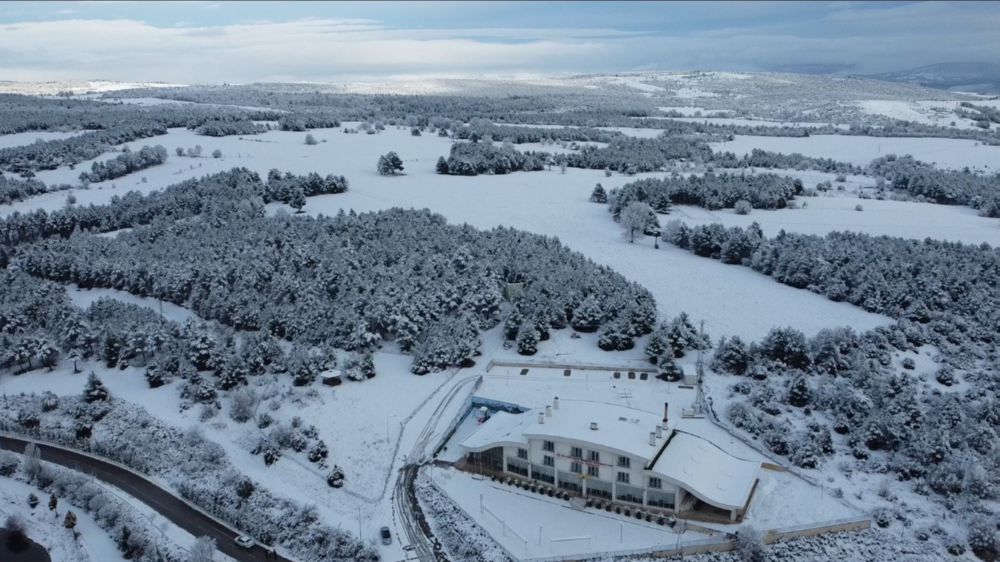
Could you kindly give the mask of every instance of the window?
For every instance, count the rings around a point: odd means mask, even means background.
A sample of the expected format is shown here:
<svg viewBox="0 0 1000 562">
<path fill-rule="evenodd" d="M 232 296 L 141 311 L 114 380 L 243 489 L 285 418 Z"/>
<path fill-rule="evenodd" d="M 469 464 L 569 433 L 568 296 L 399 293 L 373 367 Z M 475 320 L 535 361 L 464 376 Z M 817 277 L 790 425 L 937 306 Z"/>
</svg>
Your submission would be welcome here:
<svg viewBox="0 0 1000 562">
<path fill-rule="evenodd" d="M 619 483 L 623 483 L 627 484 L 630 483 L 630 477 L 629 473 L 625 472 L 618 472 L 617 475 L 617 480 Z"/>
<path fill-rule="evenodd" d="M 595 466 L 588 466 L 587 468 L 587 472 L 588 476 L 595 477 L 595 478 L 599 477 L 599 467 Z"/>
<path fill-rule="evenodd" d="M 572 462 L 570 468 L 570 472 L 577 474 L 581 474 L 582 472 L 582 467 L 581 463 L 577 462 Z"/>
<path fill-rule="evenodd" d="M 528 453 L 527 449 L 519 448 L 518 447 L 517 456 L 520 459 L 527 460 L 528 458 Z"/>
<path fill-rule="evenodd" d="M 600 453 L 597 451 L 590 450 L 592 451 L 589 451 L 589 460 L 595 462 L 600 462 Z"/>
<path fill-rule="evenodd" d="M 576 458 L 581 458 L 583 457 L 582 450 L 580 447 L 572 447 L 571 450 L 571 457 Z"/>
<path fill-rule="evenodd" d="M 543 458 L 543 462 L 544 466 L 553 467 L 554 467 L 554 457 L 547 455 L 546 454 Z"/>
<path fill-rule="evenodd" d="M 660 478 L 656 477 L 650 477 L 649 480 L 649 487 L 652 488 L 661 489 L 662 487 L 662 482 Z"/>
<path fill-rule="evenodd" d="M 554 442 L 550 441 L 543 441 L 543 450 L 549 452 L 554 452 Z"/>
<path fill-rule="evenodd" d="M 630 458 L 625 456 L 619 456 L 618 459 L 617 466 L 625 468 L 630 468 Z"/>
</svg>

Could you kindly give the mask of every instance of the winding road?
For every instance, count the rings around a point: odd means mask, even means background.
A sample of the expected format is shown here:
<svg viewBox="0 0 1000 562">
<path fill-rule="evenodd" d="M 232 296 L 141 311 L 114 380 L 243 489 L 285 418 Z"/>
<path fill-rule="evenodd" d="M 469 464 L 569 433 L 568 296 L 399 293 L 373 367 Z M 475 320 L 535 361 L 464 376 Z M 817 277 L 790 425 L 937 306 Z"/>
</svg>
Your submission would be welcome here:
<svg viewBox="0 0 1000 562">
<path fill-rule="evenodd" d="M 440 543 L 434 535 L 418 501 L 415 489 L 415 480 L 421 468 L 427 461 L 427 452 L 442 415 L 462 389 L 479 381 L 483 377 L 479 376 L 455 380 L 429 416 L 427 422 L 417 437 L 414 446 L 404 459 L 405 464 L 399 471 L 393 494 L 394 510 L 397 514 L 417 560 L 421 562 L 449 562 Z"/>
<path fill-rule="evenodd" d="M 114 486 L 146 504 L 174 524 L 197 537 L 206 536 L 215 539 L 217 550 L 240 562 L 261 562 L 275 560 L 282 562 L 295 562 L 279 555 L 267 557 L 267 549 L 258 545 L 250 549 L 245 549 L 235 544 L 233 539 L 240 534 L 189 504 L 175 495 L 136 473 L 109 462 L 72 450 L 24 438 L 0 435 L 0 448 L 22 454 L 28 443 L 36 443 L 41 453 L 42 460 L 91 475 L 101 481 Z"/>
</svg>

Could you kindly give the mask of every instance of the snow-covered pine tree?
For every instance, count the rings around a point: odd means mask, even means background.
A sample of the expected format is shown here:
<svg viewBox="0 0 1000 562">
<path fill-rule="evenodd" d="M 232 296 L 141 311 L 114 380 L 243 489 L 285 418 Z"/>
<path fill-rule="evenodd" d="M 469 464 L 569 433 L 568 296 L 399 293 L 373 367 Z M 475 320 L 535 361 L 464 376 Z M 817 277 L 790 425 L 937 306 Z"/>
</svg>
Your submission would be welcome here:
<svg viewBox="0 0 1000 562">
<path fill-rule="evenodd" d="M 646 356 L 653 365 L 657 364 L 661 356 L 664 355 L 668 348 L 666 333 L 666 327 L 661 324 L 650 336 L 645 347 L 644 352 Z M 670 354 L 672 355 L 672 350 Z"/>
<path fill-rule="evenodd" d="M 449 174 L 449 167 L 446 159 L 442 155 L 438 160 L 435 167 L 436 173 L 441 174 Z"/>
<path fill-rule="evenodd" d="M 604 315 L 599 300 L 593 295 L 587 295 L 573 311 L 571 321 L 571 325 L 574 330 L 581 332 L 595 332 L 602 322 Z"/>
<path fill-rule="evenodd" d="M 86 402 L 91 403 L 107 400 L 109 395 L 108 390 L 94 372 L 91 372 L 84 387 L 83 398 Z"/>
<path fill-rule="evenodd" d="M 528 356 L 533 355 L 537 352 L 537 347 L 540 338 L 533 318 L 529 318 L 521 325 L 516 338 L 517 351 L 520 355 L 524 355 Z"/>
<path fill-rule="evenodd" d="M 737 335 L 731 338 L 721 338 L 712 359 L 710 366 L 715 372 L 737 375 L 744 375 L 749 368 L 752 358 L 746 345 Z"/>
<path fill-rule="evenodd" d="M 657 362 L 657 366 L 659 373 L 659 377 L 671 382 L 680 380 L 683 374 L 682 370 L 675 361 L 671 353 L 664 353 L 659 358 Z"/>
<path fill-rule="evenodd" d="M 589 201 L 596 203 L 607 203 L 608 198 L 605 190 L 601 184 L 597 183 L 594 188 L 590 196 Z"/>
</svg>

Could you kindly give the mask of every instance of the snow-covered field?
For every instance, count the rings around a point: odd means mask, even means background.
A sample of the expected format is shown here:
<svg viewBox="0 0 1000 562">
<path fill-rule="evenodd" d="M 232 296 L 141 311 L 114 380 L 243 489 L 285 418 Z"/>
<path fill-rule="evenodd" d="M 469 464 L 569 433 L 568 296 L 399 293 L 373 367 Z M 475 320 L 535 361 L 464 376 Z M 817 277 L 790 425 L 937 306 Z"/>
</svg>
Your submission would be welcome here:
<svg viewBox="0 0 1000 562">
<path fill-rule="evenodd" d="M 738 135 L 732 141 L 711 143 L 713 150 L 734 152 L 737 156 L 749 153 L 752 149 L 757 148 L 786 154 L 796 152 L 812 157 L 824 157 L 859 165 L 866 165 L 876 158 L 890 154 L 904 155 L 909 154 L 922 161 L 932 163 L 941 168 L 958 169 L 964 168 L 981 169 L 993 173 L 1000 169 L 1000 146 L 983 145 L 974 140 L 935 138 L 882 137 L 827 135 L 816 135 L 804 138 Z"/>
<path fill-rule="evenodd" d="M 341 208 L 368 211 L 393 207 L 428 208 L 445 216 L 449 221 L 487 228 L 503 225 L 560 238 L 564 244 L 644 285 L 655 295 L 663 314 L 672 316 L 682 311 L 706 322 L 706 330 L 714 337 L 731 333 L 758 340 L 774 325 L 791 325 L 811 334 L 831 325 L 851 325 L 860 330 L 890 323 L 890 319 L 783 285 L 747 269 L 700 258 L 664 244 L 656 251 L 650 239 L 627 245 L 603 205 L 588 202 L 590 191 L 598 181 L 608 190 L 633 180 L 620 174 L 607 178 L 601 170 L 568 169 L 564 175 L 557 170 L 474 177 L 440 176 L 433 172 L 437 158 L 448 153 L 451 141 L 432 135 L 412 137 L 407 130 L 390 129 L 378 135 L 344 134 L 340 128 L 312 131 L 321 144 L 305 146 L 303 133 L 273 131 L 257 136 L 212 138 L 175 128 L 166 135 L 129 144 L 134 149 L 146 144 L 189 147 L 199 143 L 207 154 L 218 147 L 225 155 L 219 159 L 170 156 L 165 164 L 114 180 L 92 184 L 88 190 L 74 190 L 79 205 L 103 204 L 131 189 L 147 192 L 187 179 L 243 165 L 264 175 L 272 168 L 299 173 L 344 174 L 351 183 L 348 193 L 310 198 L 304 210 L 309 214 L 335 215 Z M 65 206 L 66 194 L 53 192 L 0 208 L 0 216 L 37 208 L 52 210 Z M 374 162 L 388 150 L 398 151 L 406 167 L 404 176 L 383 178 L 375 172 Z M 63 168 L 37 174 L 45 182 L 71 181 L 79 172 Z M 774 302 L 785 302 L 785 307 L 773 307 Z"/>
<path fill-rule="evenodd" d="M 168 319 L 179 323 L 183 323 L 190 319 L 198 319 L 197 315 L 189 309 L 161 300 L 134 295 L 125 291 L 104 288 L 82 289 L 75 285 L 67 286 L 67 292 L 73 304 L 81 308 L 87 308 L 94 302 L 103 298 L 112 298 L 127 303 L 144 307 L 159 313 Z"/>
<path fill-rule="evenodd" d="M 60 140 L 76 136 L 82 134 L 87 131 L 72 131 L 68 132 L 48 131 L 32 131 L 26 132 L 0 135 L 0 149 L 28 145 L 40 141 L 45 141 Z"/>
<path fill-rule="evenodd" d="M 863 100 L 857 103 L 864 113 L 937 126 L 944 126 L 962 129 L 976 128 L 975 121 L 960 117 L 954 111 L 960 107 L 960 102 L 951 100 L 920 100 L 914 101 L 892 100 Z M 972 102 L 976 105 L 981 105 L 997 107 L 1000 103 L 996 100 L 983 100 Z"/>
<path fill-rule="evenodd" d="M 747 215 L 737 215 L 731 208 L 712 211 L 700 207 L 676 206 L 670 218 L 678 218 L 691 225 L 717 222 L 727 226 L 747 226 L 756 221 L 767 236 L 776 236 L 780 230 L 798 233 L 824 235 L 833 231 L 852 231 L 875 235 L 884 235 L 915 239 L 932 238 L 973 244 L 987 243 L 995 247 L 1000 246 L 1000 226 L 997 219 L 980 216 L 976 210 L 967 207 L 885 200 L 862 199 L 852 195 L 833 196 L 799 197 L 799 205 L 805 204 L 805 208 L 773 210 L 755 210 Z M 862 211 L 855 210 L 861 204 Z"/>
</svg>

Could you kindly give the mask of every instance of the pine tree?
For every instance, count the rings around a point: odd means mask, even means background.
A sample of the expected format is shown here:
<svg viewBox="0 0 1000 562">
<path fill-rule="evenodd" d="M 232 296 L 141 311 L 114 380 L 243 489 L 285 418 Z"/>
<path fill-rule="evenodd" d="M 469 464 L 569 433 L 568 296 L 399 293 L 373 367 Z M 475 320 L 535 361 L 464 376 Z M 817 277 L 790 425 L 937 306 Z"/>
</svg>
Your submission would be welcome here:
<svg viewBox="0 0 1000 562">
<path fill-rule="evenodd" d="M 773 328 L 759 345 L 759 352 L 766 358 L 783 363 L 788 366 L 799 369 L 807 367 L 810 363 L 808 348 L 804 334 L 794 329 L 790 328 Z"/>
<path fill-rule="evenodd" d="M 51 493 L 50 498 L 48 504 L 48 508 L 52 511 L 56 511 L 58 505 L 58 501 L 55 495 Z"/>
<path fill-rule="evenodd" d="M 603 318 L 603 312 L 599 302 L 594 295 L 589 295 L 573 310 L 571 324 L 574 330 L 581 332 L 595 332 L 600 325 Z"/>
<path fill-rule="evenodd" d="M 661 356 L 664 355 L 667 349 L 666 328 L 662 325 L 651 334 L 648 340 L 644 351 L 651 364 L 657 364 Z"/>
<path fill-rule="evenodd" d="M 369 379 L 375 377 L 376 373 L 372 354 L 366 353 L 360 358 L 358 368 L 362 376 Z"/>
<path fill-rule="evenodd" d="M 607 203 L 607 194 L 603 187 L 600 183 L 597 183 L 595 187 L 590 196 L 589 201 L 597 203 Z"/>
<path fill-rule="evenodd" d="M 668 325 L 666 335 L 666 339 L 675 357 L 679 358 L 685 355 L 686 350 L 691 349 L 703 349 L 707 347 L 690 321 L 686 313 L 682 312 L 679 316 L 673 319 Z"/>
<path fill-rule="evenodd" d="M 798 375 L 793 381 L 788 391 L 787 400 L 790 405 L 801 408 L 807 406 L 811 399 L 811 392 L 804 375 Z"/>
<path fill-rule="evenodd" d="M 74 512 L 68 510 L 64 520 L 64 527 L 68 529 L 74 529 L 77 522 L 77 518 Z"/>
<path fill-rule="evenodd" d="M 729 339 L 724 337 L 720 339 L 711 363 L 711 367 L 715 372 L 726 373 L 736 375 L 744 375 L 748 371 L 751 360 L 751 356 L 748 347 L 737 335 Z"/>
<path fill-rule="evenodd" d="M 634 348 L 634 340 L 626 326 L 619 320 L 615 320 L 602 326 L 598 339 L 598 345 L 602 350 L 609 351 L 622 351 Z"/>
<path fill-rule="evenodd" d="M 377 164 L 377 170 L 379 174 L 384 176 L 395 175 L 403 171 L 404 167 L 402 160 L 395 151 L 391 151 L 380 157 Z"/>
<path fill-rule="evenodd" d="M 39 499 L 38 498 L 35 494 L 31 493 L 28 497 L 28 504 L 31 509 L 33 509 L 37 507 L 39 503 Z"/>
<path fill-rule="evenodd" d="M 436 164 L 436 173 L 441 174 L 449 174 L 449 167 L 446 159 L 442 155 L 438 160 Z"/>
<path fill-rule="evenodd" d="M 93 371 L 88 376 L 88 377 L 83 394 L 83 398 L 86 402 L 91 403 L 99 401 L 104 401 L 108 399 L 109 393 L 107 389 Z"/>
<path fill-rule="evenodd" d="M 120 357 L 121 344 L 117 337 L 113 335 L 107 335 L 104 342 L 103 356 L 108 368 L 112 368 L 118 365 Z"/>
<path fill-rule="evenodd" d="M 345 475 L 343 469 L 339 466 L 335 465 L 332 470 L 328 473 L 326 481 L 330 487 L 338 488 L 342 486 Z"/>
<path fill-rule="evenodd" d="M 295 188 L 292 192 L 289 199 L 289 205 L 296 210 L 296 213 L 302 213 L 303 209 L 306 204 L 306 197 L 303 190 L 300 188 Z"/>
<path fill-rule="evenodd" d="M 146 369 L 145 376 L 149 388 L 157 388 L 164 385 L 166 382 L 160 369 L 155 365 L 151 365 Z"/>
<path fill-rule="evenodd" d="M 520 355 L 524 355 L 528 356 L 533 355 L 537 352 L 537 347 L 540 337 L 533 320 L 530 319 L 521 325 L 516 338 L 517 351 Z"/>
<path fill-rule="evenodd" d="M 672 382 L 682 379 L 683 371 L 676 363 L 671 353 L 665 353 L 658 358 L 657 366 L 659 373 L 659 377 Z"/>
<path fill-rule="evenodd" d="M 319 463 L 328 457 L 328 448 L 322 440 L 318 440 L 311 450 L 309 451 L 308 456 L 309 461 L 315 463 Z"/>
</svg>

